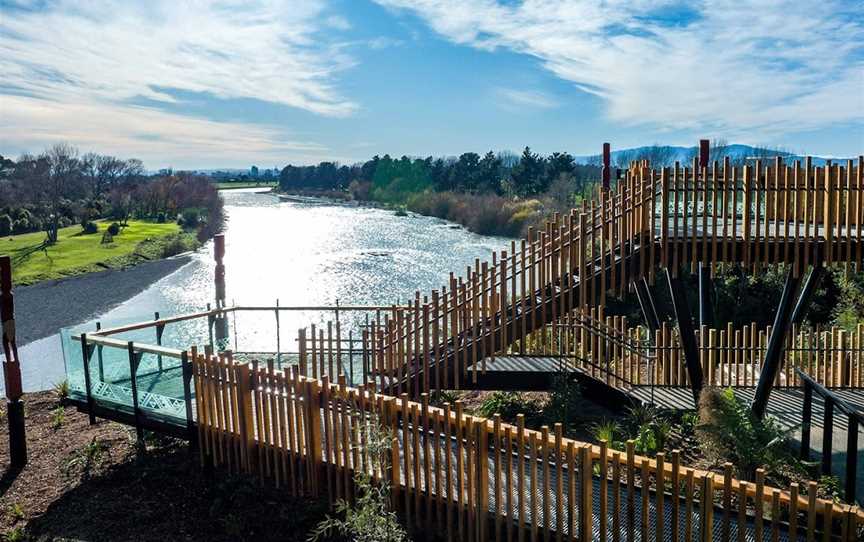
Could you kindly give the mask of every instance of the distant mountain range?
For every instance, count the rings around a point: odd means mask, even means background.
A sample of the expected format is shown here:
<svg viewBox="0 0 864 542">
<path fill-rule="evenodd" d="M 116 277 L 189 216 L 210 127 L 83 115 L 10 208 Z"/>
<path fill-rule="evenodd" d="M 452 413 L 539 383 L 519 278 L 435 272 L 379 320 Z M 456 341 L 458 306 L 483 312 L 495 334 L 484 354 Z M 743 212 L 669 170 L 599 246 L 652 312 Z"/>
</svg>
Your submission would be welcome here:
<svg viewBox="0 0 864 542">
<path fill-rule="evenodd" d="M 652 145 L 618 150 L 613 150 L 611 157 L 613 164 L 641 157 L 662 159 L 669 164 L 679 161 L 682 165 L 690 163 L 698 153 L 698 147 L 672 146 L 656 146 Z M 762 156 L 775 156 L 779 154 L 788 162 L 800 159 L 803 160 L 805 156 L 786 151 L 740 144 L 728 144 L 721 149 L 712 149 L 715 155 L 710 158 L 721 160 L 728 155 L 732 160 Z M 828 161 L 844 163 L 849 157 L 817 157 L 813 156 L 813 165 L 822 166 Z M 573 157 L 579 163 L 585 163 L 597 159 L 597 155 L 581 155 Z"/>
</svg>

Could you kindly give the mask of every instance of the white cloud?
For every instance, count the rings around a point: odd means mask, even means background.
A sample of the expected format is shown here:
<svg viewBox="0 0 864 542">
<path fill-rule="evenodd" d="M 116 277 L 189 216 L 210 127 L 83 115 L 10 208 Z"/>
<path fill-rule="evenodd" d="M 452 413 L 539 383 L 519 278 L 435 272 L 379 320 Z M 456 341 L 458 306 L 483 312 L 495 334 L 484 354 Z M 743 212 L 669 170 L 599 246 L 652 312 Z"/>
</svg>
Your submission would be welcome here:
<svg viewBox="0 0 864 542">
<path fill-rule="evenodd" d="M 232 130 L 244 137 L 251 137 L 252 148 L 263 148 L 259 137 L 271 137 L 271 147 L 282 137 L 279 132 L 241 124 L 189 120 L 188 116 L 127 105 L 144 99 L 170 103 L 177 99 L 160 88 L 208 94 L 223 99 L 250 98 L 306 110 L 315 114 L 332 117 L 349 116 L 358 106 L 334 89 L 334 75 L 353 63 L 331 36 L 334 28 L 344 28 L 349 22 L 338 16 L 329 16 L 322 0 L 224 0 L 219 2 L 158 0 L 142 3 L 102 0 L 87 3 L 59 0 L 37 9 L 2 8 L 0 27 L 0 123 L 8 128 L 13 122 L 38 145 L 37 133 L 48 139 L 53 133 L 75 143 L 103 137 L 131 145 L 138 133 L 135 123 L 99 124 L 100 135 L 89 133 L 109 113 L 130 121 L 138 114 L 152 133 L 179 144 L 185 143 L 175 130 L 190 136 L 194 145 L 208 139 L 204 127 L 213 130 L 214 150 L 229 143 L 218 138 Z M 17 145 L 22 133 L 6 131 L 15 135 Z"/>
<path fill-rule="evenodd" d="M 622 123 L 654 125 L 662 129 L 697 129 L 732 137 L 748 135 L 751 139 L 791 131 L 800 131 L 864 120 L 864 25 L 853 2 L 813 0 L 767 0 L 763 1 L 711 0 L 691 3 L 658 0 L 590 2 L 575 0 L 533 0 L 504 4 L 491 0 L 376 0 L 387 7 L 409 9 L 425 19 L 434 30 L 453 42 L 487 50 L 503 47 L 538 58 L 546 69 L 604 100 L 608 117 Z M 687 12 L 685 20 L 669 16 L 670 12 Z"/>
<path fill-rule="evenodd" d="M 15 134 L 15 144 L 23 149 L 40 150 L 43 146 L 59 142 L 71 142 L 83 150 L 142 159 L 150 169 L 167 166 L 191 168 L 209 166 L 246 166 L 248 160 L 283 163 L 287 161 L 301 162 L 321 160 L 330 157 L 331 151 L 323 145 L 290 139 L 281 130 L 232 122 L 219 122 L 178 116 L 146 107 L 107 105 L 103 103 L 63 103 L 18 96 L 4 96 L 1 128 L 5 134 Z"/>
<path fill-rule="evenodd" d="M 506 88 L 495 88 L 493 92 L 494 96 L 498 99 L 499 104 L 506 109 L 513 110 L 519 110 L 524 108 L 539 109 L 552 109 L 559 106 L 559 102 L 554 98 L 542 92 L 533 90 L 529 90 Z"/>
</svg>

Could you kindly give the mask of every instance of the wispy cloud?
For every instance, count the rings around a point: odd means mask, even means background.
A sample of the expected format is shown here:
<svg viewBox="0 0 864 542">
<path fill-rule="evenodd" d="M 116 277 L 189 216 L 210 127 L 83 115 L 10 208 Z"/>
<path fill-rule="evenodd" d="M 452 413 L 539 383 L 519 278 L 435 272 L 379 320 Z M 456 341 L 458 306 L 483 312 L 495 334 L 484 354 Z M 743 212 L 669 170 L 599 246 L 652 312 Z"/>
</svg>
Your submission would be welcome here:
<svg viewBox="0 0 864 542">
<path fill-rule="evenodd" d="M 2 122 L 4 133 L 15 134 L 15 144 L 23 149 L 40 150 L 43 146 L 61 142 L 72 142 L 82 149 L 140 158 L 151 168 L 172 165 L 177 167 L 228 166 L 248 165 L 244 160 L 253 159 L 263 163 L 283 163 L 287 160 L 298 162 L 321 160 L 331 157 L 332 151 L 323 145 L 291 138 L 284 130 L 235 122 L 218 122 L 181 116 L 146 107 L 83 103 L 74 103 L 32 99 L 24 96 L 4 96 Z"/>
<path fill-rule="evenodd" d="M 224 0 L 219 2 L 159 0 L 143 3 L 102 0 L 85 3 L 62 0 L 53 2 L 7 4 L 0 18 L 0 110 L 0 122 L 6 130 L 15 125 L 35 141 L 43 127 L 74 142 L 104 137 L 107 143 L 119 140 L 131 145 L 138 130 L 131 115 L 140 115 L 148 133 L 164 136 L 162 140 L 185 144 L 176 131 L 189 135 L 193 146 L 206 140 L 205 127 L 213 132 L 214 150 L 230 143 L 219 138 L 230 131 L 240 134 L 234 149 L 244 149 L 240 139 L 251 138 L 253 149 L 274 143 L 285 137 L 272 130 L 235 123 L 215 123 L 158 110 L 159 102 L 170 103 L 178 99 L 160 88 L 207 94 L 217 99 L 250 98 L 331 117 L 349 116 L 358 106 L 334 89 L 335 75 L 353 63 L 335 40 L 326 38 L 333 30 L 350 26 L 347 20 L 337 15 L 329 15 L 322 0 L 297 0 L 290 2 L 263 0 Z M 131 122 L 99 124 L 104 134 L 95 134 L 94 120 L 104 119 L 106 111 Z M 158 107 L 152 110 L 127 104 L 144 101 Z M 78 130 L 72 116 L 77 114 Z"/>
<path fill-rule="evenodd" d="M 534 109 L 553 109 L 560 105 L 558 101 L 554 98 L 545 93 L 539 91 L 498 87 L 493 90 L 493 94 L 498 104 L 505 109 L 519 111 L 525 108 Z"/>
<path fill-rule="evenodd" d="M 376 0 L 382 5 L 410 10 L 424 19 L 434 30 L 453 42 L 487 50 L 504 48 L 534 56 L 552 73 L 603 99 L 608 117 L 622 123 L 654 125 L 662 129 L 698 129 L 733 137 L 764 137 L 789 131 L 800 131 L 864 120 L 864 26 L 855 1 L 823 0 L 707 0 L 696 2 L 654 0 L 591 2 L 575 0 L 527 0 L 517 3 L 488 0 Z"/>
</svg>

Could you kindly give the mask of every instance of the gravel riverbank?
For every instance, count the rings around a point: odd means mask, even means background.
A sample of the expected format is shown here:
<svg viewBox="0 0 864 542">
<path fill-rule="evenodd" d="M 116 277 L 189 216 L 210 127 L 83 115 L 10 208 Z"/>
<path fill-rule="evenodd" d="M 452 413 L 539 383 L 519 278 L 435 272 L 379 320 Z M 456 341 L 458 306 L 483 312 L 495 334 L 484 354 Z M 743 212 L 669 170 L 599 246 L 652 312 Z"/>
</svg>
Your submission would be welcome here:
<svg viewBox="0 0 864 542">
<path fill-rule="evenodd" d="M 58 280 L 44 282 L 14 289 L 17 342 L 20 347 L 37 340 L 57 333 L 61 328 L 85 321 L 109 310 L 142 291 L 156 281 L 180 268 L 191 260 L 191 255 L 186 254 L 170 258 L 142 263 L 126 269 L 114 269 Z"/>
</svg>

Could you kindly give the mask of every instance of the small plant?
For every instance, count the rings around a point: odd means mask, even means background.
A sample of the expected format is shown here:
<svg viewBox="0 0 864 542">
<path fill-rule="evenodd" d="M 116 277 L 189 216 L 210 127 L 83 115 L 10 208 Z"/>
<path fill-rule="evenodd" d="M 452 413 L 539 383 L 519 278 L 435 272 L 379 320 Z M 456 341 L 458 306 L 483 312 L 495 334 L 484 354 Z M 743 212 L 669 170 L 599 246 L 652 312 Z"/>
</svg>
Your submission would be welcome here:
<svg viewBox="0 0 864 542">
<path fill-rule="evenodd" d="M 54 384 L 53 389 L 55 393 L 61 401 L 66 400 L 69 396 L 69 384 L 67 379 L 62 379 L 64 380 L 59 381 Z"/>
<path fill-rule="evenodd" d="M 551 390 L 548 402 L 544 409 L 544 416 L 547 422 L 551 424 L 558 422 L 562 423 L 565 428 L 569 427 L 574 417 L 579 409 L 579 403 L 582 397 L 581 386 L 565 371 L 560 371 L 553 377 Z"/>
<path fill-rule="evenodd" d="M 623 445 L 618 439 L 622 433 L 620 425 L 613 420 L 604 420 L 593 425 L 590 429 L 591 434 L 596 441 L 606 441 L 609 447 L 615 449 L 622 449 Z"/>
<path fill-rule="evenodd" d="M 98 223 L 88 220 L 82 224 L 82 230 L 83 234 L 94 234 L 98 232 Z"/>
<path fill-rule="evenodd" d="M 477 409 L 477 413 L 481 416 L 489 418 L 498 413 L 505 421 L 515 421 L 517 414 L 525 414 L 527 424 L 529 420 L 534 421 L 540 419 L 540 405 L 535 401 L 528 399 L 522 393 L 496 391 L 486 397 Z"/>
<path fill-rule="evenodd" d="M 23 509 L 19 503 L 14 503 L 9 506 L 8 511 L 9 516 L 15 521 L 18 521 L 24 518 L 24 513 Z"/>
<path fill-rule="evenodd" d="M 101 241 L 101 244 L 109 244 L 113 243 L 113 235 L 109 232 L 111 231 L 105 231 L 103 234 Z"/>
<path fill-rule="evenodd" d="M 665 449 L 669 437 L 673 427 L 671 421 L 665 418 L 658 418 L 652 426 L 658 451 Z"/>
<path fill-rule="evenodd" d="M 652 405 L 637 404 L 628 409 L 627 420 L 632 430 L 637 431 L 643 426 L 653 424 L 658 418 L 657 408 Z"/>
<path fill-rule="evenodd" d="M 770 473 L 776 473 L 790 468 L 801 469 L 800 464 L 791 455 L 786 442 L 797 426 L 784 431 L 774 417 L 766 416 L 761 420 L 754 415 L 746 404 L 735 396 L 732 389 L 720 390 L 716 388 L 705 388 L 700 396 L 699 405 L 700 422 L 696 429 L 696 435 L 702 449 L 709 459 L 720 462 L 727 461 L 735 464 L 739 477 L 751 479 L 757 468 L 763 468 Z"/>
<path fill-rule="evenodd" d="M 119 235 L 121 229 L 120 224 L 116 222 L 112 222 L 107 229 L 108 232 L 113 236 Z"/>
<path fill-rule="evenodd" d="M 818 481 L 818 498 L 832 501 L 836 503 L 841 502 L 841 497 L 842 493 L 840 480 L 837 476 L 829 475 L 822 475 Z"/>
<path fill-rule="evenodd" d="M 654 455 L 658 450 L 658 444 L 655 431 L 652 424 L 643 424 L 639 429 L 636 438 L 634 439 L 636 452 L 645 455 Z"/>
<path fill-rule="evenodd" d="M 337 536 L 352 540 L 364 542 L 403 542 L 409 540 L 407 533 L 398 520 L 397 516 L 390 508 L 390 483 L 375 483 L 368 472 L 357 472 L 354 478 L 357 490 L 357 497 L 354 506 L 344 500 L 339 500 L 335 506 L 337 516 L 341 516 L 343 519 L 328 516 L 316 526 L 307 538 L 312 542 Z M 377 419 L 371 419 L 362 430 L 366 433 L 365 451 L 371 459 L 372 472 L 390 473 L 391 468 L 390 456 L 394 438 L 387 428 L 381 426 Z"/>
<path fill-rule="evenodd" d="M 3 538 L 4 542 L 21 542 L 25 540 L 25 536 L 24 531 L 22 526 L 17 526 L 4 533 Z"/>
<path fill-rule="evenodd" d="M 446 404 L 454 404 L 460 397 L 458 392 L 447 390 L 434 390 L 430 395 L 429 400 L 429 404 L 436 407 L 442 407 Z"/>
<path fill-rule="evenodd" d="M 51 426 L 54 431 L 58 431 L 65 421 L 65 408 L 62 406 L 58 406 L 52 411 L 51 418 Z"/>
<path fill-rule="evenodd" d="M 108 447 L 107 443 L 100 441 L 93 437 L 91 442 L 74 451 L 61 467 L 67 476 L 78 471 L 83 479 L 87 479 L 92 475 L 93 471 L 103 463 L 108 452 Z"/>
<path fill-rule="evenodd" d="M 698 424 L 699 420 L 699 416 L 697 412 L 687 412 L 683 414 L 682 413 L 680 426 L 683 436 L 689 437 L 695 434 L 695 430 Z"/>
</svg>

